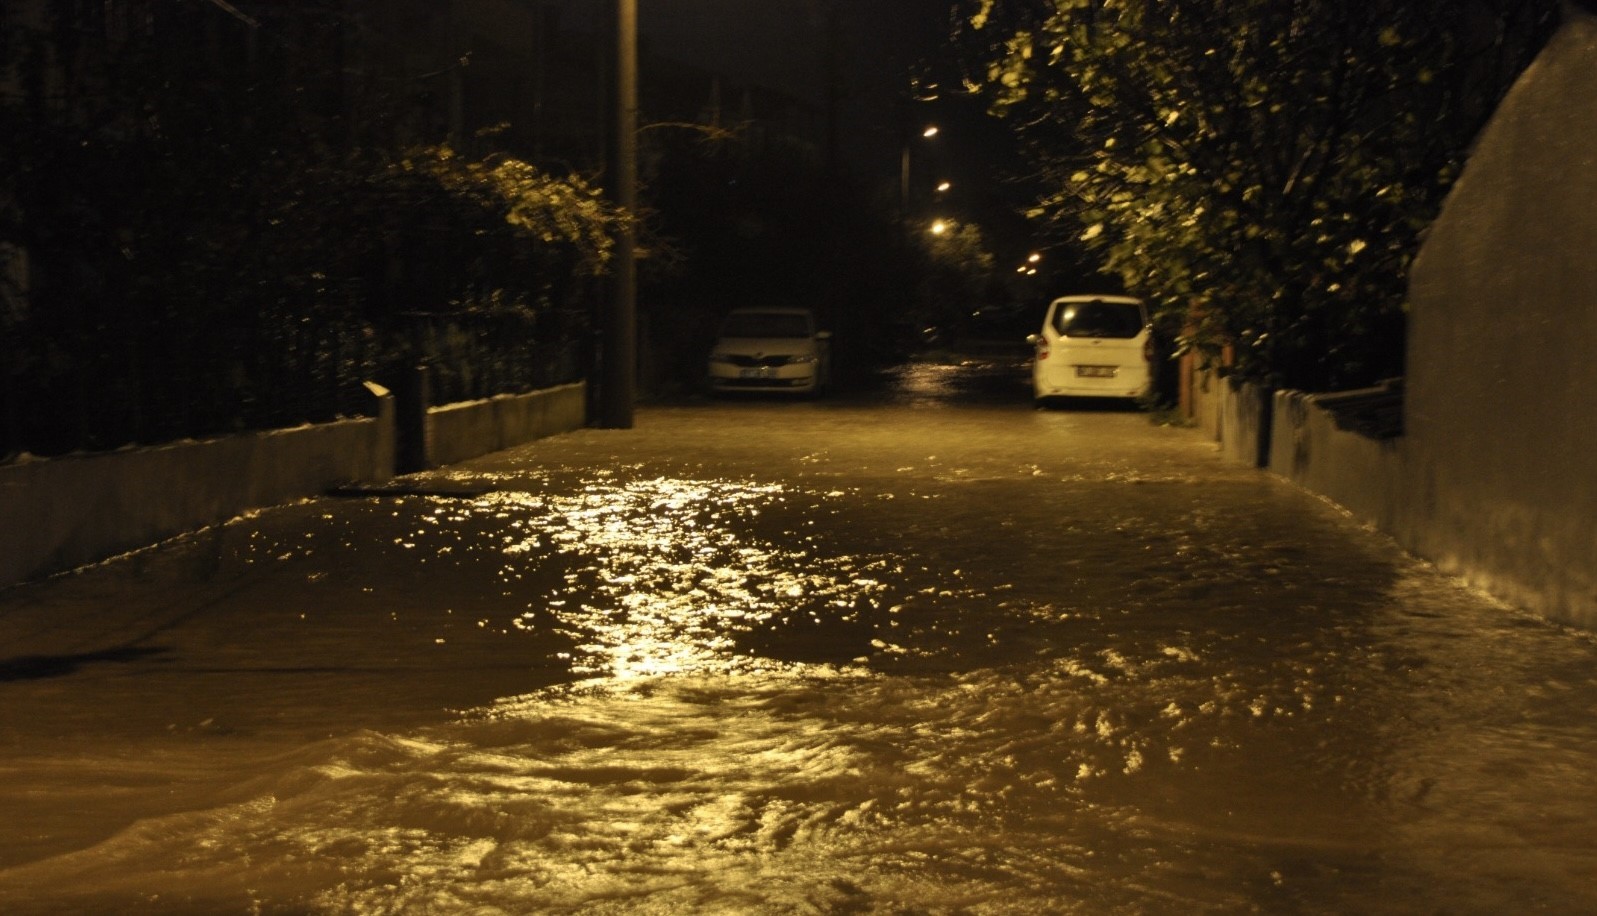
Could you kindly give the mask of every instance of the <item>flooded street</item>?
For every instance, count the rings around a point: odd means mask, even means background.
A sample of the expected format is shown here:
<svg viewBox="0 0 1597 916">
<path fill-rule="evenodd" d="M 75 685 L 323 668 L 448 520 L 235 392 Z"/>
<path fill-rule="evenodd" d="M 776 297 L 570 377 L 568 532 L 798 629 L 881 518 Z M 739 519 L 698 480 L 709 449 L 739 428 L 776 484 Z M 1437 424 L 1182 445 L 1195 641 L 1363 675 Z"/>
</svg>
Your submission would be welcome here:
<svg viewBox="0 0 1597 916">
<path fill-rule="evenodd" d="M 642 408 L 633 431 L 581 430 L 426 475 L 414 492 L 311 501 L 264 511 L 79 573 L 0 593 L 0 912 L 12 914 L 1031 913 L 1580 913 L 1597 905 L 1597 640 L 1502 606 L 1415 561 L 1327 504 L 1255 470 L 1226 464 L 1198 431 L 1157 426 L 1143 413 L 1093 409 L 1035 411 L 1010 366 L 912 364 L 878 397 L 789 403 L 740 400 Z"/>
</svg>

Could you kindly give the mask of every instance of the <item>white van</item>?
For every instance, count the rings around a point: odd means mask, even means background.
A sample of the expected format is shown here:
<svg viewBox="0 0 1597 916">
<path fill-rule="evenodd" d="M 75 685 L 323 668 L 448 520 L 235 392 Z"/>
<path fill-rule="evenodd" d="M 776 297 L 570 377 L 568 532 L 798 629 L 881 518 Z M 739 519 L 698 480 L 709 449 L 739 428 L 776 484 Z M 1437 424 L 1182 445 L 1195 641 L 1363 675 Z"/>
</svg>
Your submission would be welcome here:
<svg viewBox="0 0 1597 916">
<path fill-rule="evenodd" d="M 1147 309 L 1140 299 L 1122 296 L 1096 295 L 1073 295 L 1055 299 L 1048 308 L 1041 331 L 1026 338 L 1034 347 L 1033 374 L 1034 398 L 1040 403 L 1050 398 L 1083 397 L 1137 399 L 1149 392 L 1152 381 L 1152 329 Z"/>
</svg>

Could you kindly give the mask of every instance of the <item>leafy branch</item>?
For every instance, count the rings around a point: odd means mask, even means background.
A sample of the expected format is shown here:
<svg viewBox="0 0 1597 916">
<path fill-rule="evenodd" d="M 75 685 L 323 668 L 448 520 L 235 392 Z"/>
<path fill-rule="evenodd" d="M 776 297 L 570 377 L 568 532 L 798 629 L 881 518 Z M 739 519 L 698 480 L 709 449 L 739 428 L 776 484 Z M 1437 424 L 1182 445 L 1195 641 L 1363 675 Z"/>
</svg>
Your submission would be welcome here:
<svg viewBox="0 0 1597 916">
<path fill-rule="evenodd" d="M 1048 225 L 1070 231 L 1128 289 L 1154 302 L 1165 320 L 1186 327 L 1185 343 L 1215 359 L 1225 349 L 1235 354 L 1231 371 L 1272 384 L 1318 390 L 1361 385 L 1402 371 L 1405 275 L 1424 228 L 1435 214 L 1475 135 L 1512 79 L 1529 61 L 1557 21 L 1555 0 L 1440 0 L 1422 7 L 1393 0 L 1348 4 L 1333 0 L 1161 0 L 1155 4 L 1098 0 L 968 0 L 961 39 L 968 51 L 972 84 L 1024 139 L 1046 186 L 1031 214 Z"/>
</svg>

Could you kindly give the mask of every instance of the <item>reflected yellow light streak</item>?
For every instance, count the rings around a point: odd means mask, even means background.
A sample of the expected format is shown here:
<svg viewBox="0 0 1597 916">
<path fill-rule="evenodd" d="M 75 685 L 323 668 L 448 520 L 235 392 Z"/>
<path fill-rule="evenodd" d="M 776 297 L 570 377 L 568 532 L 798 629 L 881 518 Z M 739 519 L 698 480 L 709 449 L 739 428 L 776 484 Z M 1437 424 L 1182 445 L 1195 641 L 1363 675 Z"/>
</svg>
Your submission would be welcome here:
<svg viewBox="0 0 1597 916">
<path fill-rule="evenodd" d="M 858 576 L 854 562 L 845 557 L 823 563 L 807 555 L 803 542 L 765 543 L 748 533 L 752 520 L 791 497 L 783 487 L 771 484 L 655 478 L 621 483 L 605 480 L 572 494 L 540 495 L 511 491 L 488 493 L 477 501 L 480 511 L 526 511 L 530 517 L 501 542 L 505 576 L 534 563 L 557 562 L 571 566 L 558 590 L 543 597 L 540 606 L 577 637 L 576 673 L 627 680 L 708 670 L 760 670 L 773 664 L 738 651 L 737 636 L 774 618 L 825 606 L 845 606 L 882 589 L 879 582 Z"/>
</svg>

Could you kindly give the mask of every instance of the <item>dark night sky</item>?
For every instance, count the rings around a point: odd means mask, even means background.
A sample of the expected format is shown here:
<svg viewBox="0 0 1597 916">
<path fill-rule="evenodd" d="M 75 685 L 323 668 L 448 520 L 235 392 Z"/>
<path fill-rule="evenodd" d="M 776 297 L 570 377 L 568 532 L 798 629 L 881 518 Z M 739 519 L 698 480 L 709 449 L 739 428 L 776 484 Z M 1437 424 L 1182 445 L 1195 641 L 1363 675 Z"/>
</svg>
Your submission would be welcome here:
<svg viewBox="0 0 1597 916">
<path fill-rule="evenodd" d="M 841 92 L 847 130 L 897 129 L 912 72 L 919 62 L 948 56 L 942 45 L 948 33 L 952 0 L 637 0 L 640 38 L 648 53 L 700 65 L 735 79 L 777 88 L 818 103 L 827 95 L 829 58 L 836 61 L 834 83 Z M 603 30 L 613 12 L 616 0 L 566 0 L 563 19 L 573 27 Z M 828 7 L 836 8 L 837 28 L 828 29 Z"/>
<path fill-rule="evenodd" d="M 819 100 L 825 83 L 823 62 L 828 49 L 827 8 L 835 6 L 841 22 L 839 41 L 843 65 L 856 88 L 890 89 L 915 60 L 936 53 L 939 40 L 946 34 L 951 0 L 637 0 L 641 38 L 655 53 L 700 64 L 745 79 Z M 614 0 L 568 0 L 567 20 L 597 22 L 614 8 Z"/>
<path fill-rule="evenodd" d="M 911 75 L 930 68 L 945 79 L 959 70 L 948 46 L 954 0 L 637 0 L 640 38 L 650 54 L 697 64 L 736 79 L 778 88 L 819 103 L 826 96 L 828 53 L 835 55 L 841 100 L 841 142 L 844 155 L 861 176 L 896 189 L 900 151 L 906 132 L 914 138 L 923 123 L 938 122 L 945 130 L 933 144 L 914 139 L 916 183 L 933 181 L 933 171 L 957 184 L 949 204 L 964 204 L 969 214 L 1004 235 L 1023 230 L 994 215 L 1018 205 L 1014 186 L 1005 179 L 1019 169 L 1004 128 L 984 116 L 975 102 L 910 103 Z M 608 30 L 617 0 L 565 0 L 563 20 L 572 27 Z M 835 8 L 840 25 L 828 35 L 828 7 Z M 1011 238 L 1007 245 L 1028 245 L 1028 240 Z"/>
</svg>

